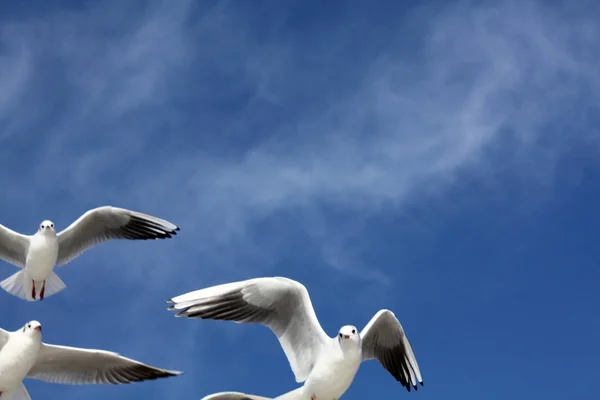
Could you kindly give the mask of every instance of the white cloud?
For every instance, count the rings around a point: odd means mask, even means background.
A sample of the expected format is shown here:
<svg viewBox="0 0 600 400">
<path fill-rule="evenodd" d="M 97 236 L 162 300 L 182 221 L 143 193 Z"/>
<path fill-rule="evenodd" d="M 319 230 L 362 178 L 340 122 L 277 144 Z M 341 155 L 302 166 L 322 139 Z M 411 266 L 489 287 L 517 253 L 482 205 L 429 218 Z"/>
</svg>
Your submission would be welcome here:
<svg viewBox="0 0 600 400">
<path fill-rule="evenodd" d="M 289 258 L 317 254 L 321 263 L 355 275 L 367 271 L 374 286 L 363 291 L 384 295 L 385 274 L 360 260 L 368 245 L 369 217 L 381 212 L 402 213 L 414 200 L 442 194 L 466 171 L 494 184 L 495 172 L 507 170 L 527 188 L 552 183 L 560 158 L 568 151 L 597 152 L 598 133 L 588 125 L 598 102 L 598 20 L 589 9 L 548 9 L 540 2 L 521 3 L 520 7 L 465 5 L 433 10 L 419 9 L 386 28 L 386 43 L 352 42 L 368 32 L 355 32 L 360 25 L 349 21 L 313 36 L 310 45 L 300 45 L 294 37 L 261 32 L 234 2 L 211 9 L 196 9 L 193 2 L 164 2 L 136 11 L 93 1 L 83 10 L 58 12 L 46 17 L 4 23 L 0 35 L 0 156 L 7 167 L 0 169 L 6 211 L 1 222 L 16 230 L 29 231 L 43 218 L 52 218 L 58 226 L 66 225 L 87 208 L 107 204 L 134 208 L 170 219 L 183 227 L 179 237 L 158 243 L 113 243 L 90 251 L 60 273 L 71 295 L 52 300 L 62 312 L 44 317 L 55 322 L 81 317 L 82 338 L 92 336 L 102 315 L 90 313 L 107 289 L 112 296 L 108 314 L 119 308 L 118 329 L 153 333 L 147 343 L 134 337 L 80 342 L 91 347 L 114 343 L 115 350 L 140 354 L 157 343 L 183 343 L 181 349 L 203 350 L 199 335 L 209 336 L 201 324 L 186 323 L 184 342 L 174 340 L 171 326 L 161 321 L 163 298 L 218 281 L 259 275 Z M 153 349 L 153 359 L 172 367 L 170 346 Z M 81 338 L 65 330 L 68 345 Z M 359 292 L 360 304 L 376 300 Z M 406 267 L 393 260 L 408 282 Z M 316 288 L 314 298 L 330 295 Z M 322 301 L 319 310 L 334 304 Z"/>
<path fill-rule="evenodd" d="M 423 8 L 406 17 L 418 31 L 403 30 L 403 20 L 398 20 L 398 32 L 390 32 L 389 45 L 368 63 L 340 65 L 335 60 L 337 49 L 353 46 L 369 55 L 365 44 L 344 42 L 344 28 L 321 33 L 315 52 L 275 35 L 260 39 L 251 23 L 232 5 L 198 12 L 188 2 L 172 7 L 160 2 L 130 21 L 112 9 L 89 9 L 83 14 L 59 14 L 49 21 L 20 23 L 11 32 L 21 32 L 20 46 L 0 58 L 2 94 L 0 104 L 17 103 L 20 110 L 3 118 L 8 125 L 19 126 L 41 102 L 67 101 L 44 133 L 23 128 L 21 134 L 43 136 L 48 148 L 19 179 L 33 180 L 45 191 L 69 190 L 91 203 L 97 198 L 114 203 L 122 202 L 179 220 L 185 232 L 194 232 L 195 238 L 181 236 L 183 243 L 213 265 L 232 265 L 249 256 L 266 264 L 278 261 L 281 250 L 264 248 L 287 229 L 281 226 L 267 241 L 250 237 L 249 226 L 279 211 L 294 211 L 330 264 L 360 266 L 360 246 L 350 258 L 344 243 L 363 227 L 363 218 L 382 209 L 398 211 L 415 196 L 442 194 L 462 170 L 478 171 L 484 178 L 498 169 L 514 168 L 528 184 L 551 181 L 556 163 L 570 143 L 581 141 L 597 147 L 597 133 L 584 129 L 587 110 L 596 106 L 599 77 L 595 68 L 598 31 L 593 18 L 583 10 L 572 9 L 565 21 L 561 10 L 546 9 L 541 3 L 527 2 L 517 9 L 511 5 L 443 8 L 425 13 Z M 56 96 L 40 87 L 26 94 L 31 73 L 40 74 L 48 57 L 59 60 L 51 67 L 64 66 L 63 90 Z M 350 228 L 331 227 L 319 212 L 322 205 L 353 213 Z M 341 87 L 335 79 L 341 66 L 359 78 Z M 245 103 L 217 107 L 215 103 L 236 101 L 245 98 Z M 2 34 L 2 45 L 13 44 L 13 36 Z M 106 27 L 107 21 L 119 21 L 112 30 Z M 36 33 L 46 37 L 42 43 L 34 39 Z M 229 139 L 228 151 L 218 144 Z M 73 217 L 71 209 L 61 215 Z M 80 149 L 80 155 L 65 149 Z"/>
</svg>

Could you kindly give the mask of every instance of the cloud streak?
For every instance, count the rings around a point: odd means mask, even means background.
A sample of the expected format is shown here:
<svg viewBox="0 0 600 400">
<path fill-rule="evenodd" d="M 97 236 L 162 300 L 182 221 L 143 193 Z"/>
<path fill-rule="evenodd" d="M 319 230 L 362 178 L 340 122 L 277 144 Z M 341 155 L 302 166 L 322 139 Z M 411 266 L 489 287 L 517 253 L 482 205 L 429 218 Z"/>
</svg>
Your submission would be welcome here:
<svg viewBox="0 0 600 400">
<path fill-rule="evenodd" d="M 551 181 L 557 161 L 576 144 L 597 145 L 596 134 L 580 129 L 597 103 L 598 72 L 594 68 L 598 33 L 592 17 L 571 7 L 568 21 L 561 19 L 563 13 L 532 1 L 517 9 L 509 5 L 451 6 L 435 10 L 417 9 L 382 28 L 386 35 L 372 46 L 352 40 L 352 21 L 338 28 L 317 28 L 319 36 L 302 45 L 276 32 L 261 35 L 245 11 L 228 4 L 202 9 L 189 2 L 178 2 L 177 7 L 153 1 L 130 21 L 127 10 L 93 4 L 83 11 L 57 13 L 49 19 L 12 23 L 2 30 L 1 44 L 8 51 L 0 58 L 3 119 L 7 134 L 34 137 L 40 142 L 32 151 L 37 161 L 8 179 L 36 182 L 36 190 L 75 194 L 91 204 L 100 200 L 117 203 L 123 198 L 148 210 L 166 210 L 197 238 L 199 255 L 215 264 L 229 264 L 249 254 L 260 258 L 258 249 L 285 232 L 281 225 L 259 242 L 249 234 L 252 225 L 286 212 L 305 224 L 307 235 L 332 259 L 340 258 L 353 229 L 361 229 L 365 216 L 385 210 L 402 211 L 404 205 L 421 196 L 441 195 L 464 170 L 491 181 L 499 170 L 512 169 L 529 184 Z M 339 209 L 356 221 L 350 230 L 333 229 L 320 215 L 323 207 Z M 55 78 L 53 85 L 66 90 L 66 98 L 53 98 L 50 88 L 37 84 L 48 76 Z M 402 26 L 421 25 L 407 52 Z M 555 127 L 568 116 L 569 137 Z M 275 262 L 281 256 L 272 252 L 261 261 Z M 224 143 L 238 142 L 235 150 L 225 150 Z M 349 49 L 360 61 L 350 64 Z"/>
<path fill-rule="evenodd" d="M 314 283 L 313 271 L 319 267 L 319 285 L 306 282 L 320 315 L 331 315 L 332 330 L 344 300 L 322 289 L 340 282 L 357 291 L 360 304 L 377 303 L 377 296 L 398 300 L 402 282 L 389 283 L 389 274 L 407 275 L 411 267 L 389 259 L 400 272 L 364 264 L 364 254 L 378 245 L 371 218 L 407 222 L 413 204 L 441 197 L 466 175 L 501 193 L 506 175 L 520 183 L 518 190 L 527 197 L 551 188 L 565 156 L 598 154 L 598 133 L 588 127 L 597 113 L 599 83 L 597 6 L 565 5 L 553 9 L 537 1 L 515 6 L 466 2 L 436 8 L 424 6 L 409 10 L 360 10 L 357 5 L 330 12 L 325 6 L 308 27 L 301 26 L 302 5 L 291 2 L 279 10 L 256 1 L 249 9 L 238 3 L 158 2 L 87 2 L 85 6 L 5 19 L 0 29 L 0 150 L 4 205 L 3 225 L 28 233 L 43 219 L 51 217 L 59 228 L 66 226 L 88 208 L 108 204 L 146 211 L 179 224 L 183 230 L 174 240 L 157 243 L 113 243 L 97 247 L 60 272 L 70 292 L 32 309 L 7 298 L 14 321 L 42 314 L 68 345 L 104 347 L 163 366 L 206 372 L 202 380 L 185 380 L 158 388 L 186 393 L 204 391 L 218 372 L 199 361 L 207 350 L 198 337 L 208 340 L 229 330 L 229 324 L 214 332 L 201 324 L 173 319 L 163 308 L 163 299 L 204 285 L 265 274 L 283 274 Z M 95 321 L 115 321 L 110 336 Z M 55 393 L 82 395 L 81 389 L 57 388 Z M 361 312 L 343 309 L 350 320 Z M 111 303 L 98 307 L 108 291 Z M 76 317 L 80 321 L 75 329 L 66 328 Z M 294 383 L 281 380 L 282 391 Z M 186 350 L 197 359 L 180 357 Z M 93 387 L 89 393 L 109 393 Z M 172 342 L 181 349 L 172 353 Z"/>
</svg>

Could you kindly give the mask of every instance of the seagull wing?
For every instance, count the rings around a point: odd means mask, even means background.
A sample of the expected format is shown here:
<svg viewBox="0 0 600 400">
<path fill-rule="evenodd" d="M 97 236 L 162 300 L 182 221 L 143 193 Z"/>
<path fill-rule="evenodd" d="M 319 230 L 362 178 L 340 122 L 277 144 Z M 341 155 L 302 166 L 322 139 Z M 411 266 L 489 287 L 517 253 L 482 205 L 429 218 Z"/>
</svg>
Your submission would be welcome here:
<svg viewBox="0 0 600 400">
<path fill-rule="evenodd" d="M 113 239 L 146 240 L 171 238 L 179 230 L 177 226 L 165 220 L 146 214 L 121 208 L 102 206 L 88 211 L 64 230 L 58 234 L 59 251 L 57 265 L 64 265 L 95 245 Z"/>
<path fill-rule="evenodd" d="M 309 375 L 325 344 L 329 339 L 319 323 L 306 288 L 300 283 L 290 279 L 278 277 L 254 279 L 219 285 L 181 295 L 169 300 L 173 305 L 169 308 L 180 312 L 176 315 L 195 318 L 233 321 L 239 323 L 259 323 L 267 326 L 275 333 L 287 357 L 297 382 L 303 382 Z"/>
<path fill-rule="evenodd" d="M 253 395 L 237 392 L 222 392 L 218 393 L 215 393 L 204 397 L 200 400 L 274 400 L 271 398 L 263 397 L 261 396 Z"/>
<path fill-rule="evenodd" d="M 29 248 L 30 238 L 29 236 L 18 233 L 0 224 L 0 259 L 4 260 L 16 266 L 23 268 L 25 265 L 27 253 Z"/>
<path fill-rule="evenodd" d="M 386 370 L 410 392 L 411 384 L 417 391 L 417 381 L 423 386 L 423 382 L 418 364 L 410 344 L 399 321 L 391 311 L 383 309 L 378 312 L 365 327 L 361 333 L 362 343 L 363 360 L 373 359 L 377 359 Z"/>
<path fill-rule="evenodd" d="M 42 344 L 40 352 L 36 363 L 29 373 L 27 377 L 55 383 L 68 384 L 125 384 L 179 375 L 181 372 L 156 368 L 122 356 L 116 353 L 99 350 Z"/>
</svg>

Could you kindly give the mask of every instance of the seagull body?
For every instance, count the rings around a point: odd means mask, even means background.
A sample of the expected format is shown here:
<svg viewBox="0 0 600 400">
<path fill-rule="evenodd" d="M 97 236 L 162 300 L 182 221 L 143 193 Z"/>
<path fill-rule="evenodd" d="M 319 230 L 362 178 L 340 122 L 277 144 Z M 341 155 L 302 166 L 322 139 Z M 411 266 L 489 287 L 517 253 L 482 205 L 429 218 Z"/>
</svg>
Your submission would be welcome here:
<svg viewBox="0 0 600 400">
<path fill-rule="evenodd" d="M 43 283 L 52 273 L 57 260 L 59 247 L 57 236 L 53 228 L 53 223 L 49 221 L 44 221 L 41 226 L 43 227 L 31 237 L 27 254 L 26 259 L 25 267 L 31 280 Z M 40 298 L 44 298 L 44 294 L 40 293 Z M 45 285 L 43 285 L 41 290 L 45 290 Z M 35 284 L 32 284 L 33 288 L 35 288 Z"/>
<path fill-rule="evenodd" d="M 385 309 L 378 311 L 360 333 L 354 325 L 342 326 L 335 338 L 330 338 L 320 326 L 306 289 L 301 283 L 282 277 L 252 279 L 219 285 L 191 292 L 172 298 L 170 309 L 179 311 L 175 316 L 182 317 L 233 321 L 237 323 L 260 323 L 270 328 L 278 338 L 298 383 L 303 382 L 303 386 L 274 398 L 278 400 L 338 400 L 350 386 L 362 362 L 374 358 L 409 391 L 419 383 L 423 385 L 421 374 L 411 346 L 400 323 L 391 311 Z M 223 392 L 207 396 L 202 400 L 268 400 L 268 398 L 236 392 Z"/>
<path fill-rule="evenodd" d="M 107 351 L 77 348 L 44 344 L 42 340 L 42 328 L 40 323 L 36 321 L 31 321 L 17 331 L 10 332 L 0 329 L 0 400 L 24 400 L 31 399 L 23 383 L 24 378 L 30 378 L 44 380 L 50 382 L 68 384 L 113 384 L 137 382 L 180 375 L 179 371 L 171 371 L 152 367 Z"/>
<path fill-rule="evenodd" d="M 41 340 L 35 340 L 35 335 L 16 334 L 12 333 L 9 337 L 7 341 L 0 351 L 0 399 L 9 398 L 23 389 L 22 382 L 34 365 L 41 346 Z"/>
<path fill-rule="evenodd" d="M 144 240 L 170 238 L 179 230 L 177 226 L 169 222 L 150 215 L 115 207 L 105 206 L 89 210 L 67 228 L 57 234 L 53 222 L 48 220 L 43 221 L 35 235 L 23 235 L 0 225 L 0 258 L 23 269 L 0 283 L 0 287 L 11 294 L 29 301 L 41 300 L 64 289 L 66 286 L 54 271 L 55 266 L 65 265 L 88 249 L 102 242 L 112 239 Z"/>
<path fill-rule="evenodd" d="M 321 399 L 338 399 L 345 393 L 352 383 L 362 361 L 362 350 L 360 346 L 360 339 L 358 335 L 350 333 L 354 329 L 356 333 L 356 328 L 349 326 L 344 329 L 349 338 L 344 337 L 342 341 L 338 338 L 331 339 L 325 343 L 321 353 L 309 375 L 300 391 L 288 396 L 289 400 L 294 400 L 294 397 Z M 287 397 L 279 397 L 284 400 Z"/>
</svg>

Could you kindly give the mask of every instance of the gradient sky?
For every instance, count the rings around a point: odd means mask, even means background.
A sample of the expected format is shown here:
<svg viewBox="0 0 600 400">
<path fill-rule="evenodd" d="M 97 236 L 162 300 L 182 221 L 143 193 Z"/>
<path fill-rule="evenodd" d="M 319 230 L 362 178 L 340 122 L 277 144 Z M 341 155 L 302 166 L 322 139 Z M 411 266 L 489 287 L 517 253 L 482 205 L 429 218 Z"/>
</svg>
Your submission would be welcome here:
<svg viewBox="0 0 600 400">
<path fill-rule="evenodd" d="M 332 336 L 344 323 L 363 327 L 381 307 L 393 310 L 405 328 L 419 362 L 426 386 L 409 394 L 375 361 L 363 364 L 345 399 L 598 399 L 600 393 L 598 287 L 600 199 L 600 90 L 600 5 L 591 1 L 448 2 L 270 1 L 35 1 L 0 4 L 0 222 L 16 231 L 34 233 L 42 219 L 52 219 L 60 230 L 93 206 L 114 205 L 154 214 L 180 225 L 180 234 L 172 240 L 151 242 L 114 241 L 96 247 L 58 271 L 68 289 L 39 303 L 28 303 L 1 291 L 0 326 L 13 331 L 32 318 L 43 322 L 45 342 L 111 350 L 157 366 L 186 371 L 183 377 L 124 386 L 65 386 L 29 380 L 25 382 L 33 399 L 199 399 L 213 392 L 233 390 L 273 397 L 298 386 L 274 335 L 263 327 L 212 321 L 175 319 L 164 302 L 170 297 L 210 285 L 262 276 L 284 275 L 306 284 L 322 326 Z M 0 279 L 17 272 L 11 265 L 0 262 Z"/>
</svg>

